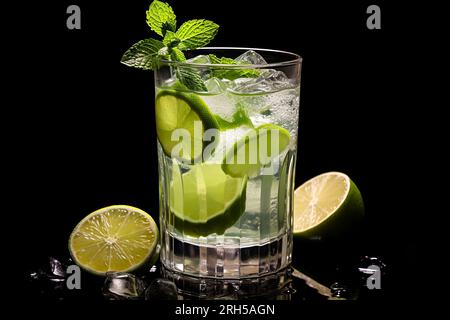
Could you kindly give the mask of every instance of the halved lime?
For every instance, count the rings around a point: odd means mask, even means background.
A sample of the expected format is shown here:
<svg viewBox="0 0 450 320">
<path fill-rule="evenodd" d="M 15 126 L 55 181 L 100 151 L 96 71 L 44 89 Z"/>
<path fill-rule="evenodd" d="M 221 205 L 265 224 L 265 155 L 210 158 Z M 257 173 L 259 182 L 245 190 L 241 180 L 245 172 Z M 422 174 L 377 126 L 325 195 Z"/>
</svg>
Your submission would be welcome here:
<svg viewBox="0 0 450 320">
<path fill-rule="evenodd" d="M 115 205 L 100 209 L 90 214 L 81 221 L 74 229 L 70 236 L 69 243 L 69 249 L 72 257 L 77 264 L 84 269 L 93 273 L 102 275 L 109 271 L 119 271 L 128 272 L 136 269 L 142 265 L 153 256 L 157 249 L 158 237 L 158 228 L 151 216 L 145 212 L 137 208 L 125 205 Z"/>
<path fill-rule="evenodd" d="M 205 163 L 198 165 L 192 166 L 191 170 L 182 174 L 175 161 L 173 165 L 172 181 L 170 187 L 170 209 L 174 216 L 173 224 L 176 229 L 185 234 L 196 237 L 201 236 L 206 236 L 213 233 L 222 234 L 231 226 L 236 222 L 245 210 L 246 189 L 247 177 L 239 178 L 233 178 L 225 174 L 221 169 L 220 164 L 211 164 Z"/>
<path fill-rule="evenodd" d="M 262 165 L 267 165 L 277 156 L 284 151 L 289 144 L 290 140 L 290 133 L 285 129 L 273 124 L 265 124 L 253 129 L 248 130 L 244 137 L 237 141 L 232 148 L 226 152 L 225 156 L 222 163 L 222 168 L 224 172 L 233 177 L 242 177 L 246 175 L 250 177 L 255 177 L 259 172 Z M 271 148 L 275 145 L 275 149 Z"/>
<path fill-rule="evenodd" d="M 158 138 L 164 151 L 168 156 L 179 157 L 190 162 L 200 158 L 206 145 L 203 139 L 204 131 L 211 128 L 219 128 L 217 121 L 204 101 L 197 94 L 164 89 L 157 94 L 155 104 L 156 126 Z M 176 145 L 179 145 L 184 146 L 178 150 L 173 150 Z M 180 135 L 185 133 L 190 137 L 187 141 L 184 136 Z M 172 151 L 179 151 L 179 154 L 172 154 Z M 175 132 L 174 137 L 171 135 Z"/>
<path fill-rule="evenodd" d="M 339 172 L 328 172 L 315 177 L 306 182 L 294 191 L 294 235 L 302 237 L 327 236 L 333 236 L 340 235 L 351 230 L 354 225 L 360 222 L 364 212 L 364 207 L 362 198 L 360 192 L 356 186 L 347 175 Z"/>
</svg>

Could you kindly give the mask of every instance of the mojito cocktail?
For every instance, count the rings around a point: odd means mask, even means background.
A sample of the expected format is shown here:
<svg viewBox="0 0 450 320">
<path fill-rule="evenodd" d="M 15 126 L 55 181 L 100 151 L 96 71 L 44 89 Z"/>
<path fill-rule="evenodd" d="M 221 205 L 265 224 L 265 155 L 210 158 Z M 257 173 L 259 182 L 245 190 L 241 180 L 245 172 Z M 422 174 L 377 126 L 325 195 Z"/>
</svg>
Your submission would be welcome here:
<svg viewBox="0 0 450 320">
<path fill-rule="evenodd" d="M 183 61 L 162 60 L 155 73 L 155 115 L 158 146 L 160 193 L 161 261 L 170 270 L 195 276 L 231 279 L 263 275 L 278 271 L 288 266 L 291 260 L 292 246 L 292 197 L 294 181 L 299 107 L 301 58 L 294 54 L 280 51 L 257 49 L 253 50 L 234 48 L 204 48 L 185 52 L 187 60 Z"/>
</svg>

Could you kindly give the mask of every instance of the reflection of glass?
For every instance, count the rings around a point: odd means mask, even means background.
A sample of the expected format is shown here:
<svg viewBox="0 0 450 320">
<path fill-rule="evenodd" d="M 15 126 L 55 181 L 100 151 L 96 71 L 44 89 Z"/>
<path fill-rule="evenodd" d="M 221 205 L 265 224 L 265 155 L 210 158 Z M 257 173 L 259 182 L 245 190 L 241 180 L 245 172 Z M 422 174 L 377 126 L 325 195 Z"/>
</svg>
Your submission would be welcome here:
<svg viewBox="0 0 450 320">
<path fill-rule="evenodd" d="M 156 113 L 161 201 L 160 219 L 162 238 L 161 262 L 170 270 L 198 277 L 233 279 L 265 275 L 278 272 L 290 264 L 292 249 L 292 198 L 297 138 L 301 57 L 291 53 L 269 50 L 246 51 L 242 49 L 220 48 L 207 48 L 186 52 L 193 57 L 185 63 L 165 61 L 155 73 L 156 87 Z M 225 65 L 210 64 L 209 53 L 217 56 L 236 57 L 237 64 Z M 205 87 L 199 91 L 187 89 L 186 84 L 199 79 L 204 83 Z"/>
</svg>

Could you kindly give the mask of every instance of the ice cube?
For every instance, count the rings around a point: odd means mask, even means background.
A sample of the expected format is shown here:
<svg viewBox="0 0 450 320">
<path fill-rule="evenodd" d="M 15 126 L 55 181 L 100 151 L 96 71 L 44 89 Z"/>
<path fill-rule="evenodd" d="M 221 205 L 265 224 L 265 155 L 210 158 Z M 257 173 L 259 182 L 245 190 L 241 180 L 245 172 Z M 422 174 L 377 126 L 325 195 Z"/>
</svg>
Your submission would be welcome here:
<svg viewBox="0 0 450 320">
<path fill-rule="evenodd" d="M 245 64 L 264 65 L 268 63 L 265 60 L 261 55 L 254 51 L 253 50 L 249 50 L 237 57 L 235 60 L 238 64 Z"/>
<path fill-rule="evenodd" d="M 232 84 L 231 90 L 238 93 L 254 93 L 273 92 L 285 89 L 292 88 L 293 86 L 292 82 L 289 79 L 282 71 L 278 71 L 273 69 L 267 69 L 265 70 L 261 70 L 260 76 L 256 78 L 244 78 L 238 79 Z"/>
<path fill-rule="evenodd" d="M 66 274 L 67 265 L 73 263 L 70 259 L 62 258 L 49 257 L 38 269 L 34 270 L 29 273 L 28 291 L 35 293 L 38 297 L 48 299 L 62 300 L 66 298 L 71 291 L 67 289 L 66 282 L 67 272 Z"/>
<path fill-rule="evenodd" d="M 199 64 L 211 64 L 211 60 L 210 60 L 209 56 L 205 55 L 199 55 L 192 58 L 186 60 L 186 62 L 190 63 Z"/>
<path fill-rule="evenodd" d="M 219 116 L 223 119 L 227 121 L 232 121 L 232 117 L 236 109 L 235 102 L 231 99 L 230 95 L 226 90 L 219 93 L 217 91 L 219 88 L 214 89 L 214 86 L 218 86 L 223 85 L 223 83 L 219 85 L 217 82 L 209 83 L 211 89 L 215 90 L 215 94 L 207 95 L 203 95 L 202 98 L 211 110 L 214 113 Z"/>
<path fill-rule="evenodd" d="M 223 93 L 226 89 L 227 87 L 225 83 L 217 78 L 214 77 L 205 81 L 205 85 L 207 88 L 208 89 L 208 93 L 213 94 L 218 94 Z"/>
<path fill-rule="evenodd" d="M 155 279 L 145 291 L 145 300 L 178 300 L 178 294 L 176 285 L 171 281 L 165 279 L 159 278 L 161 279 Z"/>
<path fill-rule="evenodd" d="M 49 267 L 48 273 L 55 277 L 65 278 L 66 276 L 66 274 L 67 266 L 59 260 L 53 257 L 49 257 L 49 263 L 48 267 Z"/>
<path fill-rule="evenodd" d="M 239 99 L 239 103 L 247 110 L 252 122 L 255 127 L 268 123 L 276 124 L 285 128 L 289 131 L 292 137 L 295 137 L 298 127 L 299 98 L 300 92 L 299 87 L 262 94 L 254 94 L 244 95 L 239 92 L 235 92 L 234 99 Z M 230 90 L 229 92 L 234 92 Z"/>
<path fill-rule="evenodd" d="M 177 68 L 173 68 L 173 76 L 177 77 L 177 71 L 184 70 L 185 72 L 196 73 L 200 76 L 203 81 L 206 81 L 211 78 L 212 75 L 211 68 L 207 66 L 193 67 L 188 66 L 184 65 L 185 66 L 180 66 Z M 206 55 L 199 55 L 190 59 L 186 60 L 186 62 L 194 64 L 211 64 L 211 62 L 208 56 Z"/>
<path fill-rule="evenodd" d="M 47 263 L 42 267 L 30 273 L 30 278 L 33 280 L 47 280 L 53 282 L 61 282 L 65 281 L 66 275 L 67 265 L 58 259 L 54 257 L 49 257 Z"/>
<path fill-rule="evenodd" d="M 141 279 L 132 274 L 127 273 L 123 272 L 107 272 L 106 277 L 103 288 L 103 293 L 105 297 L 111 300 L 133 300 L 140 299 L 145 291 L 146 286 L 145 282 Z"/>
</svg>

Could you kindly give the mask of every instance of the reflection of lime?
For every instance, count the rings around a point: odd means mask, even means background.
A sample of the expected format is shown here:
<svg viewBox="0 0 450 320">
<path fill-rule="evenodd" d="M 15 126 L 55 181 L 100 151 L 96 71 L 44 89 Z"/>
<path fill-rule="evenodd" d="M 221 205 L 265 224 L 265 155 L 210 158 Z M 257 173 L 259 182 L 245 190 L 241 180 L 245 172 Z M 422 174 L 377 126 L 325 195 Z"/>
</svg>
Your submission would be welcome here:
<svg viewBox="0 0 450 320">
<path fill-rule="evenodd" d="M 253 130 L 248 131 L 245 136 L 238 141 L 227 151 L 222 164 L 222 169 L 229 175 L 235 177 L 241 177 L 245 175 L 252 177 L 257 175 L 262 165 L 266 165 L 283 151 L 288 146 L 290 139 L 289 132 L 283 128 L 273 124 L 264 124 Z M 266 159 L 261 158 L 261 154 L 265 154 Z M 272 151 L 272 145 L 278 147 Z M 261 149 L 264 145 L 266 148 L 265 152 Z"/>
<path fill-rule="evenodd" d="M 364 212 L 364 207 L 361 195 L 358 189 L 348 176 L 342 173 L 336 172 L 330 172 L 322 174 L 311 179 L 295 190 L 294 195 L 294 235 L 302 237 L 339 235 L 349 230 L 356 223 L 360 222 Z"/>
<path fill-rule="evenodd" d="M 69 241 L 69 246 L 70 252 L 75 262 L 80 266 L 90 272 L 97 274 L 104 274 L 109 271 L 130 271 L 134 270 L 149 260 L 157 250 L 158 234 L 158 228 L 151 216 L 140 209 L 124 205 L 116 205 L 100 209 L 92 213 L 86 217 L 76 226 L 71 235 Z"/>
<path fill-rule="evenodd" d="M 174 216 L 174 224 L 175 228 L 184 233 L 192 236 L 205 236 L 212 233 L 223 234 L 225 230 L 234 224 L 245 210 L 246 188 L 247 178 L 233 178 L 224 174 L 219 164 L 203 164 L 193 166 L 191 170 L 182 175 L 178 166 L 174 161 L 172 175 L 172 180 L 170 188 L 170 208 Z"/>
<path fill-rule="evenodd" d="M 178 139 L 182 139 L 183 148 L 180 152 L 179 156 L 183 159 L 190 161 L 201 157 L 205 145 L 203 139 L 203 135 L 205 130 L 219 127 L 215 118 L 203 100 L 195 94 L 171 90 L 161 90 L 157 95 L 155 104 L 156 126 L 158 138 L 162 146 L 165 153 L 171 157 L 173 148 L 182 142 Z M 178 129 L 185 129 L 185 133 L 189 135 L 189 141 L 176 136 L 172 140 L 172 134 Z M 198 130 L 194 131 L 197 125 Z M 177 133 L 183 133 L 181 130 Z"/>
</svg>

